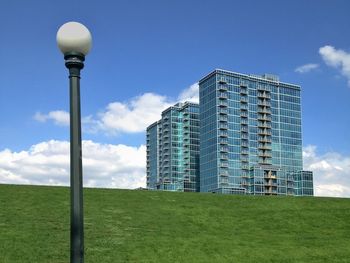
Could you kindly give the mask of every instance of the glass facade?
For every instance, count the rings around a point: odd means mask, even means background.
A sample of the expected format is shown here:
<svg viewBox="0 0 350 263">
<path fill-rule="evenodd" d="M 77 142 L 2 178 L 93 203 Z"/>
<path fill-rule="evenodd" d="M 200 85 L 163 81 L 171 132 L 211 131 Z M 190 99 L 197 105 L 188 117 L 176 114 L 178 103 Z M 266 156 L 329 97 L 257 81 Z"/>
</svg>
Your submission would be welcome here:
<svg viewBox="0 0 350 263">
<path fill-rule="evenodd" d="M 152 189 L 176 191 L 190 191 L 192 192 L 199 191 L 199 105 L 192 103 L 187 102 L 183 103 L 179 103 L 169 108 L 162 112 L 162 118 L 158 122 L 154 123 L 147 128 L 147 188 Z"/>
<path fill-rule="evenodd" d="M 200 191 L 237 194 L 272 195 L 313 195 L 312 172 L 303 171 L 302 154 L 301 115 L 300 86 L 280 82 L 277 76 L 269 75 L 257 76 L 241 74 L 222 70 L 215 70 L 199 81 L 200 104 Z"/>
</svg>

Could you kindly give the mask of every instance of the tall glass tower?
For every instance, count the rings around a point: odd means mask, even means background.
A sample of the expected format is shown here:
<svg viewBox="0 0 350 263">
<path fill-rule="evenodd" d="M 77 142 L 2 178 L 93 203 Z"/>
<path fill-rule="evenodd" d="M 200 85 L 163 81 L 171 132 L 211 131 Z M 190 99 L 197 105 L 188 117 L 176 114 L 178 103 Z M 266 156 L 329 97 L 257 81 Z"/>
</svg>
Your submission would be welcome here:
<svg viewBox="0 0 350 263">
<path fill-rule="evenodd" d="M 147 128 L 147 189 L 193 192 L 199 191 L 199 105 L 192 103 L 186 102 L 184 103 L 179 103 L 163 111 L 161 120 L 154 123 Z"/>
<path fill-rule="evenodd" d="M 272 195 L 313 195 L 313 183 L 312 172 L 303 171 L 302 154 L 301 113 L 300 86 L 286 83 L 280 82 L 277 76 L 269 75 L 258 76 L 241 74 L 217 69 L 206 76 L 199 81 L 200 101 L 200 191 L 237 194 Z"/>
</svg>

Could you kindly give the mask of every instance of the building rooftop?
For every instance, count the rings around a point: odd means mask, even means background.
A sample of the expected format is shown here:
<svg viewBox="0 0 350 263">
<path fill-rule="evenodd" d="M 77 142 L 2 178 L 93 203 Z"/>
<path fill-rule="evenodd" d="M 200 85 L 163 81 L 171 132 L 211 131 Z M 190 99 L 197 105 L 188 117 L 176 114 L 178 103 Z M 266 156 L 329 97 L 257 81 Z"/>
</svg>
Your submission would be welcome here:
<svg viewBox="0 0 350 263">
<path fill-rule="evenodd" d="M 244 74 L 226 70 L 220 69 L 216 69 L 211 72 L 198 81 L 200 83 L 206 80 L 215 74 L 219 73 L 234 76 L 239 77 L 256 80 L 260 81 L 264 81 L 268 83 L 278 84 L 281 85 L 286 86 L 297 89 L 300 89 L 300 86 L 294 84 L 282 82 L 279 80 L 279 76 L 271 74 L 256 75 L 254 74 Z"/>
</svg>

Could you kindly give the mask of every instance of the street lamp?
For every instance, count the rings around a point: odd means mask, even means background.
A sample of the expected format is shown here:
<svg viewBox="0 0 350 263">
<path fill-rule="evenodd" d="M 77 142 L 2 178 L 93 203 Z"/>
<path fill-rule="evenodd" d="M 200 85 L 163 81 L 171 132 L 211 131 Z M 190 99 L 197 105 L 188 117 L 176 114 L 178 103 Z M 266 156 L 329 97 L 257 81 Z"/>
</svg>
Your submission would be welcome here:
<svg viewBox="0 0 350 263">
<path fill-rule="evenodd" d="M 70 88 L 70 176 L 71 198 L 71 244 L 70 263 L 84 263 L 84 238 L 83 215 L 83 199 L 82 176 L 81 120 L 80 105 L 80 70 L 83 69 L 85 57 L 88 53 L 91 47 L 92 41 L 90 31 L 83 25 L 76 22 L 68 22 L 61 26 L 58 31 L 56 37 L 58 46 L 64 55 L 65 65 L 69 70 Z"/>
</svg>

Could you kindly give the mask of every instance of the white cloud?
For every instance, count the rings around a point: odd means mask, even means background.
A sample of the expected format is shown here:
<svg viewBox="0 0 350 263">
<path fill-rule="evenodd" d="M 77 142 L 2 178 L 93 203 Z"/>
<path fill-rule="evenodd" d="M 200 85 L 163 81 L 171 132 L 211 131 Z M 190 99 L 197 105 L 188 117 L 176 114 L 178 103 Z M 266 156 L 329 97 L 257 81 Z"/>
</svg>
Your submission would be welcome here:
<svg viewBox="0 0 350 263">
<path fill-rule="evenodd" d="M 53 120 L 56 125 L 64 126 L 68 126 L 70 121 L 70 117 L 68 112 L 61 110 L 55 110 L 57 111 L 52 111 L 47 114 L 43 114 L 39 112 L 36 113 L 33 118 L 38 121 L 41 122 L 45 122 L 49 120 Z"/>
<path fill-rule="evenodd" d="M 345 76 L 348 80 L 348 84 L 350 87 L 350 53 L 340 49 L 336 49 L 332 46 L 328 45 L 325 46 L 320 48 L 319 52 L 326 64 L 330 66 L 335 68 L 339 68 L 343 76 Z"/>
<path fill-rule="evenodd" d="M 183 102 L 188 101 L 199 103 L 199 87 L 197 82 L 181 92 L 177 100 L 172 99 L 168 97 L 153 93 L 145 93 L 130 100 L 125 102 L 112 102 L 107 105 L 105 109 L 98 113 L 94 116 L 92 115 L 81 118 L 84 132 L 95 133 L 102 131 L 108 134 L 129 133 L 133 133 L 144 132 L 149 125 L 161 118 L 161 112 L 167 108 L 175 104 L 179 101 Z M 39 112 L 35 114 L 34 119 L 41 122 L 45 122 L 52 119 L 56 125 L 69 125 L 69 113 L 61 110 L 56 111 L 52 111 L 47 114 L 43 114 Z"/>
<path fill-rule="evenodd" d="M 316 146 L 308 146 L 303 148 L 304 169 L 313 171 L 314 175 L 314 185 L 315 195 L 320 196 L 346 197 L 350 197 L 350 156 L 344 156 L 338 153 L 334 152 L 330 152 L 320 155 L 317 154 L 317 150 Z"/>
<path fill-rule="evenodd" d="M 146 149 L 144 145 L 137 147 L 133 147 L 122 145 L 101 144 L 90 141 L 83 141 L 83 178 L 84 186 L 93 187 L 129 188 L 145 187 L 145 177 Z M 0 152 L 0 183 L 17 184 L 65 185 L 69 185 L 69 142 L 52 140 L 34 145 L 28 150 L 19 152 L 13 152 L 7 149 Z"/>
<path fill-rule="evenodd" d="M 100 124 L 100 128 L 110 133 L 125 132 L 131 133 L 144 132 L 147 126 L 160 119 L 162 111 L 173 104 L 166 96 L 163 96 L 152 93 L 146 93 L 137 97 L 136 97 L 129 101 L 124 103 L 118 102 L 113 102 L 109 104 L 104 111 L 98 114 L 98 119 Z"/>
<path fill-rule="evenodd" d="M 307 64 L 297 67 L 295 70 L 295 72 L 300 73 L 305 73 L 309 72 L 318 68 L 319 66 L 318 64 L 310 63 L 311 64 Z"/>
<path fill-rule="evenodd" d="M 125 145 L 120 145 L 102 144 L 91 141 L 83 141 L 83 166 L 84 186 L 95 187 L 126 188 L 131 189 L 139 187 L 145 187 L 146 176 L 145 172 L 146 154 L 146 149 L 144 145 L 137 147 L 132 147 Z M 18 152 L 14 152 L 7 149 L 0 151 L 0 183 L 17 184 L 65 185 L 69 185 L 69 142 L 52 140 L 33 145 L 30 149 Z M 343 156 L 338 153 L 330 152 L 318 156 L 316 146 L 308 146 L 303 148 L 304 170 L 310 170 L 314 172 L 314 187 L 316 196 L 350 197 L 350 156 Z"/>
<path fill-rule="evenodd" d="M 182 91 L 177 99 L 181 102 L 189 101 L 190 102 L 199 103 L 199 84 L 197 83 L 195 83 L 188 88 Z"/>
</svg>

